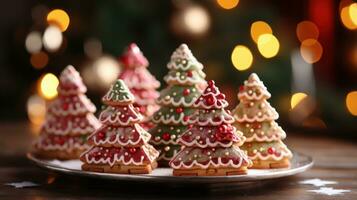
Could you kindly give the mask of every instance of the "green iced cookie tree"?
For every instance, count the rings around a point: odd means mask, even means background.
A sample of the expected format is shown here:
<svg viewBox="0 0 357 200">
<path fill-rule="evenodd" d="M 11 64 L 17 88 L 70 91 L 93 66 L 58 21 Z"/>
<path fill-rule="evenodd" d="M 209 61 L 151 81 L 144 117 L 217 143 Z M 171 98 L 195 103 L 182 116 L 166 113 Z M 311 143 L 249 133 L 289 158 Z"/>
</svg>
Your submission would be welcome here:
<svg viewBox="0 0 357 200">
<path fill-rule="evenodd" d="M 167 65 L 169 72 L 164 78 L 165 82 L 169 85 L 161 91 L 160 96 L 156 102 L 162 107 L 151 117 L 156 126 L 149 131 L 152 135 L 151 142 L 160 153 L 158 160 L 160 166 L 167 166 L 171 158 L 180 150 L 181 146 L 177 142 L 178 137 L 189 127 L 189 118 L 196 110 L 193 106 L 194 103 L 200 95 L 205 84 L 205 73 L 202 71 L 203 65 L 197 61 L 186 44 L 181 44 L 172 55 L 170 61 Z"/>
</svg>

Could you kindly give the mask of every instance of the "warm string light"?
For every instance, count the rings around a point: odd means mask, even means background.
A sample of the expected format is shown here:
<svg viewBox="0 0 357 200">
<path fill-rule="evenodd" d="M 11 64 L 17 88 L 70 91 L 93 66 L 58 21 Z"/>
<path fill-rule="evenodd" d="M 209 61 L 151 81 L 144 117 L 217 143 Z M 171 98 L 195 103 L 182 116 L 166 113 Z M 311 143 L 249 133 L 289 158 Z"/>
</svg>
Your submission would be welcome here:
<svg viewBox="0 0 357 200">
<path fill-rule="evenodd" d="M 346 97 L 346 106 L 348 110 L 353 116 L 357 116 L 357 91 L 352 91 L 348 93 Z"/>
<path fill-rule="evenodd" d="M 41 94 L 41 96 L 48 100 L 52 99 L 57 96 L 57 88 L 59 84 L 59 80 L 58 79 L 55 75 L 51 73 L 46 73 L 40 80 L 38 90 L 39 90 L 39 94 Z"/>
<path fill-rule="evenodd" d="M 26 50 L 30 53 L 38 53 L 42 48 L 42 44 L 41 33 L 36 31 L 33 31 L 28 34 L 26 38 L 25 43 Z"/>
<path fill-rule="evenodd" d="M 280 45 L 278 40 L 274 35 L 270 34 L 264 34 L 260 36 L 259 36 L 257 44 L 259 52 L 260 52 L 263 57 L 267 58 L 271 58 L 277 55 L 279 51 Z"/>
<path fill-rule="evenodd" d="M 217 0 L 217 4 L 224 9 L 232 9 L 236 7 L 238 5 L 239 1 L 240 0 Z"/>
<path fill-rule="evenodd" d="M 341 4 L 342 9 L 340 11 L 340 17 L 341 21 L 346 28 L 352 30 L 356 30 L 357 28 L 357 3 L 351 3 L 353 2 L 348 3 L 347 1 L 341 1 L 340 6 Z"/>
<path fill-rule="evenodd" d="M 318 62 L 321 58 L 323 53 L 323 48 L 322 46 L 317 40 L 313 39 L 307 39 L 302 42 L 300 48 L 300 52 L 303 59 L 308 63 L 314 63 Z"/>
<path fill-rule="evenodd" d="M 45 67 L 48 63 L 49 58 L 48 57 L 48 56 L 45 52 L 41 51 L 40 52 L 32 54 L 30 58 L 30 62 L 33 67 L 37 69 L 41 69 Z"/>
<path fill-rule="evenodd" d="M 35 125 L 41 125 L 43 122 L 45 118 L 46 112 L 46 103 L 44 99 L 37 95 L 31 95 L 27 102 L 27 111 L 28 117 L 31 123 Z"/>
<path fill-rule="evenodd" d="M 56 26 L 51 26 L 47 27 L 43 35 L 43 43 L 46 50 L 51 51 L 57 51 L 61 46 L 63 39 L 62 33 L 58 27 Z"/>
<path fill-rule="evenodd" d="M 240 71 L 246 70 L 251 67 L 253 60 L 253 56 L 251 52 L 248 47 L 241 45 L 237 45 L 233 50 L 231 56 L 231 60 L 235 68 L 239 70 Z"/>
<path fill-rule="evenodd" d="M 271 27 L 266 22 L 262 21 L 257 21 L 253 23 L 252 24 L 250 30 L 250 34 L 252 39 L 256 44 L 258 41 L 259 36 L 263 35 L 264 34 L 271 34 L 273 33 Z"/>
<path fill-rule="evenodd" d="M 290 105 L 291 105 L 291 109 L 293 109 L 303 100 L 308 96 L 307 94 L 300 92 L 298 93 L 294 93 L 291 98 Z"/>
<path fill-rule="evenodd" d="M 298 24 L 296 29 L 296 33 L 298 38 L 300 42 L 304 42 L 302 41 L 309 39 L 313 39 L 317 40 L 319 35 L 319 30 L 317 26 L 313 22 L 309 21 L 303 21 L 299 23 Z"/>
<path fill-rule="evenodd" d="M 70 23 L 70 19 L 68 14 L 63 10 L 59 9 L 55 9 L 50 12 L 49 12 L 47 16 L 47 20 L 48 24 L 52 25 L 56 25 L 62 32 L 66 31 Z"/>
</svg>

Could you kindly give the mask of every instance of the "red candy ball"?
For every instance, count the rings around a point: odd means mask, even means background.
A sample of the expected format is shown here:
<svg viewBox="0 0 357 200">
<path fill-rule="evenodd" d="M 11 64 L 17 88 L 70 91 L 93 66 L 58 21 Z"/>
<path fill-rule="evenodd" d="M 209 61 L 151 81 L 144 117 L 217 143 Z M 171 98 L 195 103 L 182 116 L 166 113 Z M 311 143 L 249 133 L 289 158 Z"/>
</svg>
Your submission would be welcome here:
<svg viewBox="0 0 357 200">
<path fill-rule="evenodd" d="M 130 147 L 129 150 L 130 153 L 132 154 L 136 152 L 137 151 L 135 147 Z"/>
<path fill-rule="evenodd" d="M 213 105 L 215 103 L 215 99 L 213 97 L 209 96 L 210 97 L 206 98 L 206 104 L 209 105 Z"/>
<path fill-rule="evenodd" d="M 185 122 L 189 120 L 189 116 L 184 116 L 183 118 L 183 122 L 184 120 Z"/>
<path fill-rule="evenodd" d="M 187 71 L 186 73 L 188 77 L 192 77 L 193 73 L 192 75 L 192 71 Z"/>
<path fill-rule="evenodd" d="M 244 91 L 244 86 L 243 85 L 239 87 L 239 90 L 240 92 Z"/>
<path fill-rule="evenodd" d="M 164 133 L 162 136 L 163 139 L 167 141 L 170 140 L 170 134 L 168 133 Z"/>
<path fill-rule="evenodd" d="M 269 154 L 274 154 L 275 152 L 275 148 L 273 147 L 269 147 L 267 151 Z"/>
<path fill-rule="evenodd" d="M 67 110 L 69 106 L 67 103 L 64 103 L 62 106 L 63 110 Z"/>
<path fill-rule="evenodd" d="M 183 94 L 185 96 L 189 95 L 190 94 L 190 90 L 188 89 L 184 89 Z"/>
<path fill-rule="evenodd" d="M 178 114 L 183 112 L 183 108 L 179 107 L 177 108 L 176 109 L 176 113 L 178 113 Z"/>
<path fill-rule="evenodd" d="M 98 138 L 101 139 L 103 139 L 105 137 L 105 133 L 101 132 L 98 133 Z"/>
</svg>

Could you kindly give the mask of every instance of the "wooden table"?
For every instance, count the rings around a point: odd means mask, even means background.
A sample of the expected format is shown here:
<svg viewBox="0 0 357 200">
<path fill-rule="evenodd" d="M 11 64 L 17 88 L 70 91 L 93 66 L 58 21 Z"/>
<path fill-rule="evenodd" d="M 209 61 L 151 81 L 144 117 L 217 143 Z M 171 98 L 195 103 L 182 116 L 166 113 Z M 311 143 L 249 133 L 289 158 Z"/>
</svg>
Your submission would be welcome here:
<svg viewBox="0 0 357 200">
<path fill-rule="evenodd" d="M 145 184 L 123 183 L 86 178 L 72 177 L 50 173 L 35 166 L 25 158 L 25 154 L 34 136 L 29 132 L 30 128 L 27 123 L 0 123 L 0 192 L 0 199 L 33 199 L 37 200 L 48 199 L 169 199 L 234 199 L 275 200 L 288 199 L 293 200 L 316 199 L 357 199 L 357 143 L 327 137 L 322 135 L 317 136 L 289 133 L 286 142 L 294 150 L 313 156 L 315 163 L 314 167 L 305 173 L 272 181 L 264 181 L 239 185 L 214 185 L 202 187 L 192 186 L 181 188 L 159 184 Z M 337 182 L 337 184 L 324 186 L 339 189 L 350 190 L 350 192 L 334 196 L 318 194 L 307 190 L 316 190 L 320 187 L 298 183 L 302 181 L 315 178 Z M 3 184 L 23 181 L 30 181 L 41 185 L 36 187 L 16 188 Z"/>
</svg>

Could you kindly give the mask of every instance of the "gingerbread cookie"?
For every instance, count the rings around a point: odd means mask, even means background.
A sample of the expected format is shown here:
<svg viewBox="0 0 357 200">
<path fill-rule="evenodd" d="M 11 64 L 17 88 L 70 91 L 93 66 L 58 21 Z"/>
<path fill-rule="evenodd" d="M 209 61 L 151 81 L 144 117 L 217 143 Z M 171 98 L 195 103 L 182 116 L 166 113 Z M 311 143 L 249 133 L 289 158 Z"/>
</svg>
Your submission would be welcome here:
<svg viewBox="0 0 357 200">
<path fill-rule="evenodd" d="M 234 126 L 243 133 L 246 138 L 246 141 L 242 147 L 242 149 L 246 150 L 248 155 L 253 162 L 252 168 L 264 169 L 269 168 L 282 168 L 289 167 L 292 154 L 286 146 L 281 140 L 285 139 L 286 135 L 283 130 L 275 121 L 279 116 L 275 109 L 267 101 L 271 96 L 267 89 L 257 75 L 254 73 L 250 75 L 248 80 L 244 82 L 244 85 L 240 87 L 238 95 L 240 102 L 238 106 L 232 111 L 235 121 Z"/>
<path fill-rule="evenodd" d="M 49 159 L 58 159 L 63 160 L 74 159 L 78 159 L 80 154 L 89 147 L 86 143 L 86 137 L 101 125 L 94 115 L 96 108 L 85 95 L 86 89 L 78 72 L 72 66 L 68 66 L 61 74 L 58 90 L 58 97 L 52 101 L 49 105 L 45 123 L 43 124 L 39 138 L 34 142 L 34 153 L 41 157 Z"/>
<path fill-rule="evenodd" d="M 85 163 L 81 166 L 83 170 L 107 173 L 134 174 L 146 174 L 151 172 L 157 165 L 155 161 L 159 154 L 148 142 L 151 136 L 139 123 L 141 123 L 143 118 L 138 109 L 133 106 L 134 98 L 122 79 L 118 79 L 103 98 L 103 101 L 106 106 L 100 114 L 99 119 L 102 124 L 102 126 L 92 133 L 88 139 L 88 144 L 93 146 L 80 156 L 80 160 Z"/>
<path fill-rule="evenodd" d="M 156 80 L 154 76 L 149 72 L 147 68 L 149 63 L 136 44 L 132 42 L 126 49 L 123 54 L 119 59 L 122 64 L 123 68 L 119 76 L 119 79 L 122 79 L 135 97 L 135 101 L 134 106 L 138 108 L 140 112 L 144 117 L 143 121 L 140 123 L 143 128 L 147 129 L 153 128 L 154 124 L 148 119 L 153 113 L 159 109 L 159 106 L 157 105 L 155 100 L 159 97 L 159 93 L 155 90 L 160 87 L 160 82 Z"/>
<path fill-rule="evenodd" d="M 247 155 L 239 147 L 243 143 L 245 139 L 241 132 L 237 131 L 231 124 L 234 120 L 229 111 L 225 110 L 229 103 L 225 99 L 225 95 L 221 93 L 215 85 L 213 81 L 209 81 L 208 86 L 200 97 L 195 101 L 194 106 L 200 109 L 188 120 L 193 124 L 188 130 L 184 132 L 178 140 L 179 144 L 183 145 L 182 150 L 175 155 L 169 164 L 173 169 L 173 175 L 178 176 L 221 176 L 246 174 L 247 168 L 251 163 Z"/>
<path fill-rule="evenodd" d="M 149 131 L 153 136 L 150 142 L 152 144 L 161 152 L 158 161 L 160 166 L 167 166 L 170 159 L 179 151 L 181 147 L 177 142 L 177 138 L 187 129 L 187 125 L 189 125 L 188 118 L 197 110 L 192 106 L 199 96 L 202 90 L 200 89 L 201 85 L 205 85 L 205 75 L 203 71 L 203 65 L 197 61 L 186 44 L 182 44 L 173 53 L 170 61 L 167 65 L 169 72 L 164 78 L 168 86 L 162 90 L 158 99 L 157 102 L 161 107 L 152 117 L 152 121 L 157 125 Z"/>
</svg>

